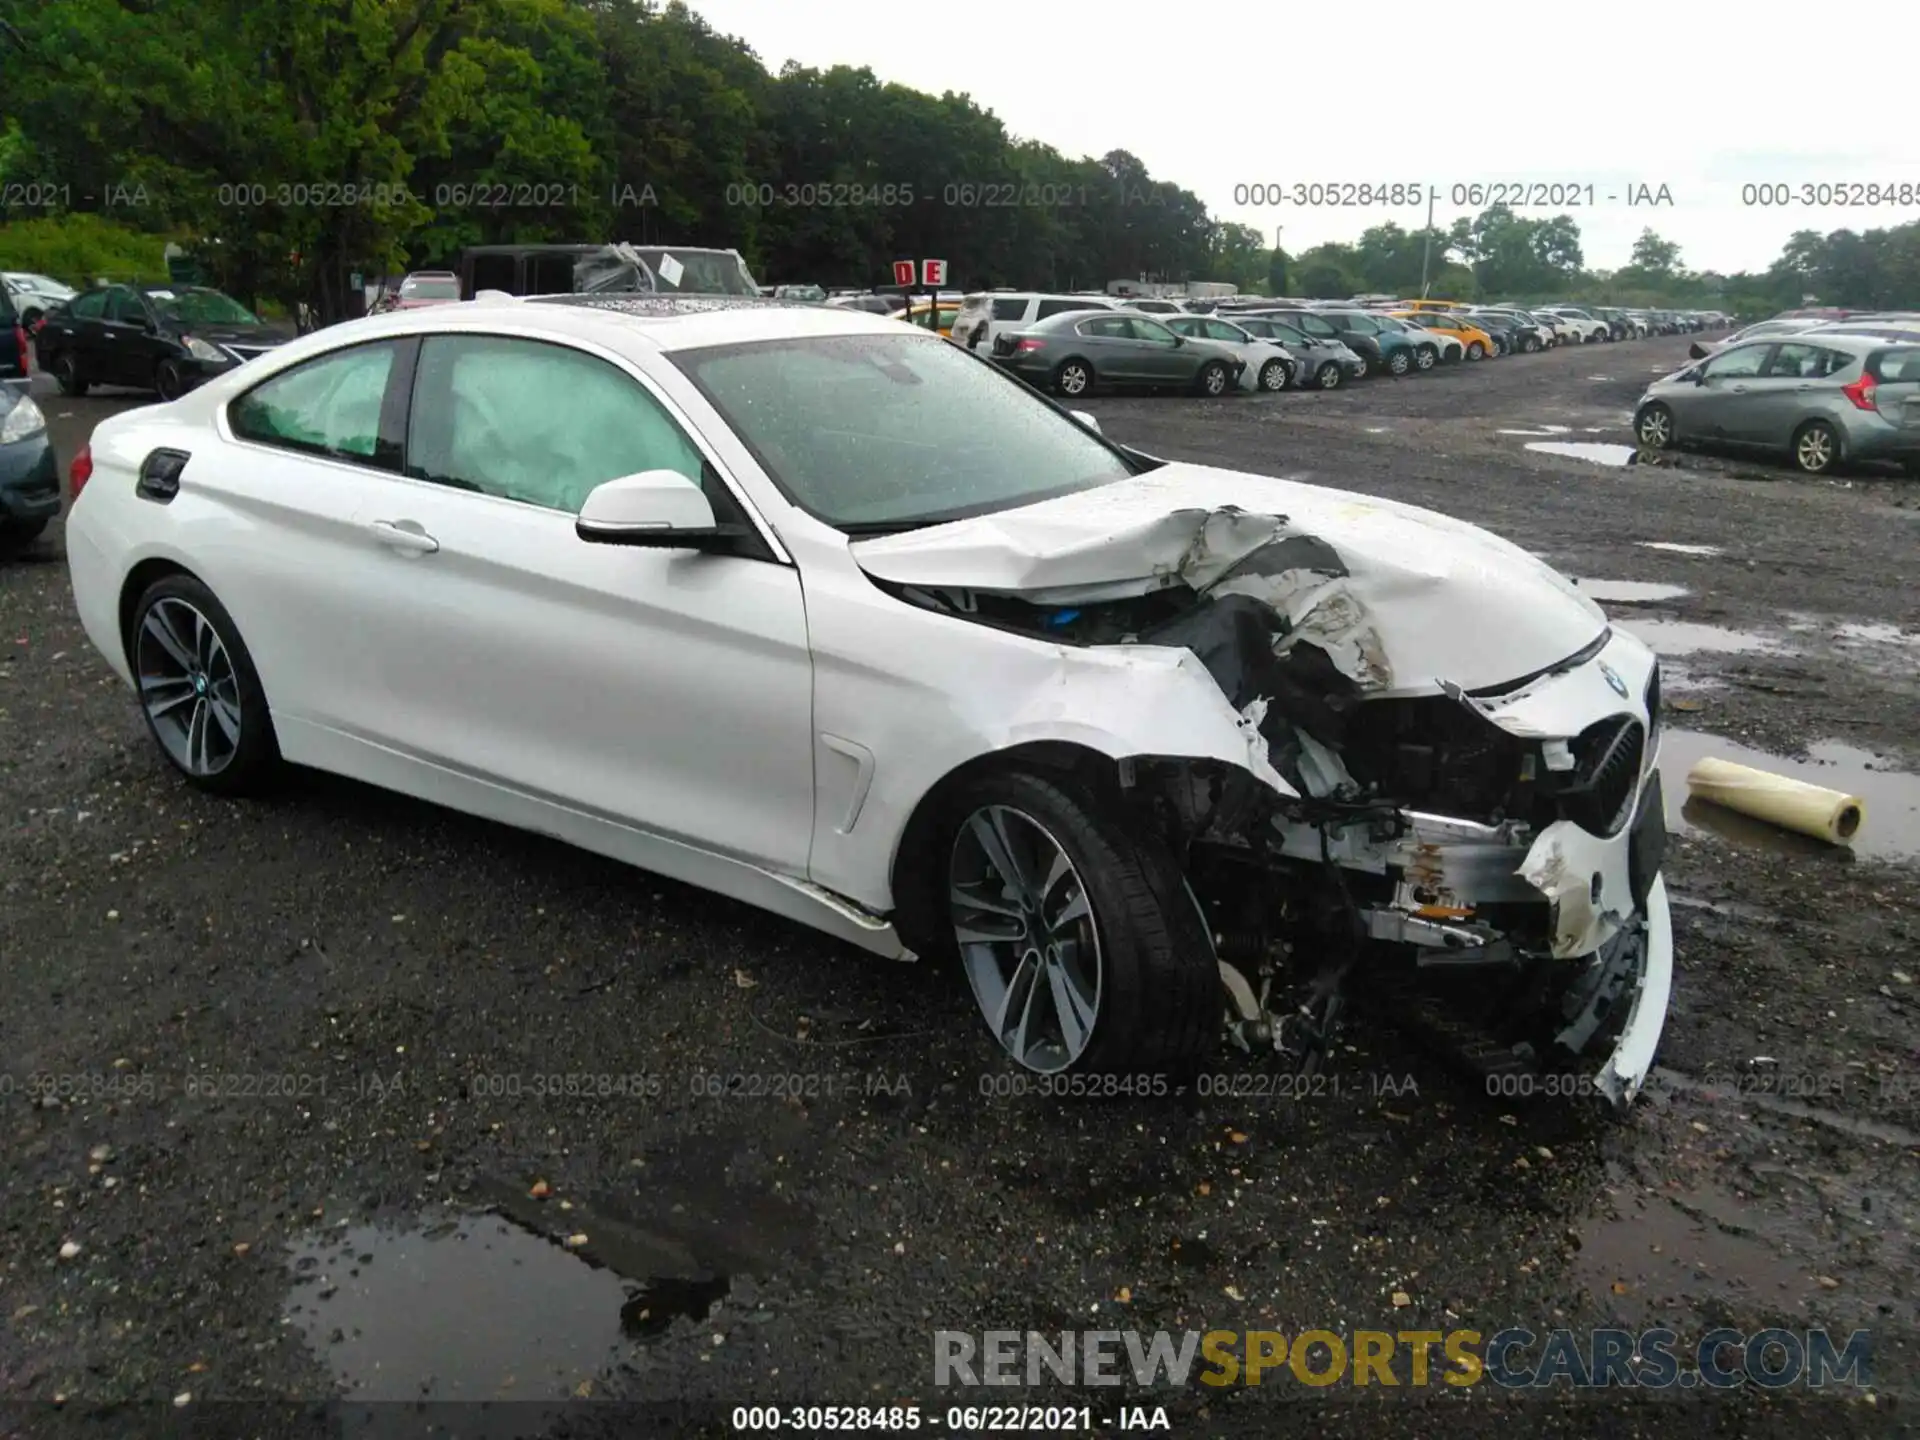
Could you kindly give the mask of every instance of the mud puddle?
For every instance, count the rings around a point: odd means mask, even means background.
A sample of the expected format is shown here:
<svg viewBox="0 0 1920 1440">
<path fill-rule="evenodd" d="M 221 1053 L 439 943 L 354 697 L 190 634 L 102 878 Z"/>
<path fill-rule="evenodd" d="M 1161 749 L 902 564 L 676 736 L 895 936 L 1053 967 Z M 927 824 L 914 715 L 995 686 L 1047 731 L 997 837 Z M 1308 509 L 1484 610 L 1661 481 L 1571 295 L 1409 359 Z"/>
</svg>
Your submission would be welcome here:
<svg viewBox="0 0 1920 1440">
<path fill-rule="evenodd" d="M 632 1297 L 627 1281 L 502 1217 L 488 1214 L 411 1227 L 359 1226 L 313 1238 L 294 1251 L 295 1285 L 284 1313 L 332 1368 L 345 1396 L 353 1401 L 569 1400 L 615 1364 L 624 1349 L 623 1314 Z"/>
<path fill-rule="evenodd" d="M 1641 547 L 1660 551 L 1697 557 L 1715 557 L 1724 553 L 1722 547 L 1703 544 L 1690 544 L 1675 542 L 1655 541 L 1653 542 L 1637 542 Z"/>
<path fill-rule="evenodd" d="M 714 1312 L 724 1304 L 730 1320 L 758 1323 L 771 1314 L 758 1308 L 758 1278 L 801 1270 L 815 1253 L 810 1213 L 778 1196 L 728 1179 L 726 1157 L 717 1153 L 637 1168 L 633 1193 L 574 1200 L 499 1179 L 482 1179 L 475 1200 L 487 1210 L 331 1229 L 308 1237 L 292 1251 L 294 1281 L 283 1312 L 332 1370 L 346 1399 L 364 1402 L 394 1400 L 558 1402 L 594 1394 L 597 1379 L 676 1326 L 721 1325 Z"/>
<path fill-rule="evenodd" d="M 1634 1195 L 1612 1193 L 1609 1210 L 1576 1229 L 1579 1245 L 1573 1268 L 1601 1308 L 1636 1324 L 1671 1320 L 1692 1310 L 1732 1308 L 1769 1315 L 1798 1310 L 1805 1300 L 1821 1293 L 1811 1258 L 1799 1256 L 1790 1242 L 1759 1234 L 1745 1202 L 1717 1186 Z"/>
<path fill-rule="evenodd" d="M 1661 656 L 1693 655 L 1703 653 L 1726 654 L 1790 654 L 1790 646 L 1758 633 L 1694 622 L 1636 618 L 1621 627 L 1640 639 Z"/>
<path fill-rule="evenodd" d="M 1571 433 L 1571 427 L 1562 425 L 1541 425 L 1536 427 L 1499 429 L 1495 433 L 1505 435 L 1543 437 Z"/>
<path fill-rule="evenodd" d="M 1612 443 L 1578 441 L 1531 441 L 1524 447 L 1531 451 L 1584 461 L 1610 467 L 1626 467 L 1637 463 L 1637 452 L 1634 446 Z"/>
<path fill-rule="evenodd" d="M 1679 599 L 1691 593 L 1688 587 L 1669 584 L 1584 578 L 1578 578 L 1574 582 L 1583 592 L 1600 602 L 1625 604 L 1650 603 Z"/>
<path fill-rule="evenodd" d="M 1707 733 L 1683 730 L 1666 730 L 1661 740 L 1660 762 L 1669 828 L 1680 833 L 1712 833 L 1735 843 L 1792 855 L 1836 855 L 1846 849 L 1866 858 L 1901 858 L 1920 855 L 1920 775 L 1889 768 L 1888 762 L 1861 749 L 1831 740 L 1808 746 L 1808 760 L 1788 760 Z M 1838 847 L 1767 824 L 1714 804 L 1689 798 L 1686 774 L 1698 760 L 1708 757 L 1725 759 L 1860 797 L 1864 803 L 1864 822 L 1849 847 Z"/>
</svg>

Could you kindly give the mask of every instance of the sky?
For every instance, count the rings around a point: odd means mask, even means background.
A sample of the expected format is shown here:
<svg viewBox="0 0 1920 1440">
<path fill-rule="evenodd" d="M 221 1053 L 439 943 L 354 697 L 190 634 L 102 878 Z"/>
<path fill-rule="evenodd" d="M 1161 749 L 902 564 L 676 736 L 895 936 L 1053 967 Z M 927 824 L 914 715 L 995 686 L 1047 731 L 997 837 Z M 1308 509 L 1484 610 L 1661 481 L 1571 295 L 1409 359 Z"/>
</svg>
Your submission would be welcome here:
<svg viewBox="0 0 1920 1440">
<path fill-rule="evenodd" d="M 1532 0 L 1468 0 L 1214 6 L 1090 5 L 1062 0 L 978 0 L 938 6 L 868 0 L 688 0 L 714 29 L 743 39 L 766 65 L 868 66 L 881 78 L 931 92 L 964 91 L 1018 137 L 1042 141 L 1072 157 L 1130 150 L 1153 174 L 1195 192 L 1216 218 L 1255 226 L 1293 255 L 1390 219 L 1411 230 L 1425 223 L 1427 194 L 1438 226 L 1478 210 L 1468 186 L 1521 188 L 1524 216 L 1575 215 L 1589 269 L 1619 268 L 1645 227 L 1678 244 L 1687 269 L 1764 270 L 1795 230 L 1876 229 L 1920 218 L 1920 134 L 1907 67 L 1920 48 L 1920 5 L 1876 5 L 1859 14 L 1704 0 Z M 1407 185 L 1421 198 L 1412 207 L 1316 205 L 1328 186 Z M 1813 47 L 1818 77 L 1796 74 L 1801 45 Z M 1282 203 L 1260 205 L 1258 186 L 1278 187 Z"/>
</svg>

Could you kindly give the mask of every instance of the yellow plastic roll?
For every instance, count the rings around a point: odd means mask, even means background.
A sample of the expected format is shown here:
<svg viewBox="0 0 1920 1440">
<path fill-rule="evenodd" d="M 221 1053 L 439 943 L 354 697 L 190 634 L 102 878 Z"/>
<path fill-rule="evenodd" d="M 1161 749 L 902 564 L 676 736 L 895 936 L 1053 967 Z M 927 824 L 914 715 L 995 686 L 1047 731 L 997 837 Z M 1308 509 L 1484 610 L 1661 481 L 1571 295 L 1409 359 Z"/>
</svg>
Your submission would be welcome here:
<svg viewBox="0 0 1920 1440">
<path fill-rule="evenodd" d="M 1864 820 L 1864 803 L 1859 797 L 1718 758 L 1705 758 L 1694 764 L 1687 777 L 1691 795 L 1765 822 L 1834 844 L 1847 844 L 1856 836 Z"/>
</svg>

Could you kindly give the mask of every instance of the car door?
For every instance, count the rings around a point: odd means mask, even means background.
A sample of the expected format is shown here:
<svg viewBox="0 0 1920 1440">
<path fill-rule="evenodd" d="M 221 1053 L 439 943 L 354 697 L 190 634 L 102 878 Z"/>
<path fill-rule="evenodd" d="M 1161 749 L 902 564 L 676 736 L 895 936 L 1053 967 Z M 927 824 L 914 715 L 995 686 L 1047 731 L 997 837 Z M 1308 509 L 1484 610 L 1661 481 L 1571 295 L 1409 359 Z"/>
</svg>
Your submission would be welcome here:
<svg viewBox="0 0 1920 1440">
<path fill-rule="evenodd" d="M 1820 391 L 1837 388 L 1829 377 L 1853 364 L 1856 356 L 1797 339 L 1776 344 L 1758 377 L 1748 383 L 1747 399 L 1734 416 L 1744 429 L 1727 434 L 1729 439 L 1777 448 L 1786 447 L 1802 421 L 1816 413 Z"/>
<path fill-rule="evenodd" d="M 768 558 L 587 544 L 573 530 L 580 500 L 610 473 L 669 467 L 700 478 L 723 522 L 738 513 L 726 483 L 678 417 L 625 368 L 569 347 L 482 334 L 352 345 L 273 377 L 234 402 L 227 418 L 238 443 L 188 473 L 242 494 L 252 523 L 235 529 L 217 586 L 247 636 L 289 756 L 540 830 L 539 816 L 565 812 L 623 824 L 791 873 L 804 873 L 812 821 L 811 669 L 797 572 Z"/>
<path fill-rule="evenodd" d="M 61 354 L 71 356 L 82 378 L 100 379 L 101 350 L 105 347 L 101 332 L 109 293 L 102 289 L 87 292 L 75 297 L 63 310 L 55 312 L 49 317 L 41 347 L 50 366 Z"/>
<path fill-rule="evenodd" d="M 1201 362 L 1195 354 L 1193 345 L 1158 321 L 1144 316 L 1122 317 L 1130 328 L 1133 345 L 1142 377 L 1154 384 L 1182 384 L 1192 380 Z"/>
<path fill-rule="evenodd" d="M 1132 329 L 1127 317 L 1108 314 L 1095 314 L 1073 324 L 1080 346 L 1100 379 L 1120 383 L 1140 383 L 1147 378 L 1143 370 L 1141 347 L 1134 341 Z"/>
<path fill-rule="evenodd" d="M 747 519 L 727 481 L 673 408 L 628 368 L 571 346 L 513 337 L 461 334 L 426 337 L 419 351 L 406 444 L 406 477 L 355 519 L 378 534 L 371 548 L 399 611 L 383 620 L 389 634 L 360 659 L 365 685 L 384 694 L 388 743 L 467 774 L 784 873 L 805 873 L 813 817 L 812 670 L 799 575 L 756 538 L 735 554 L 583 543 L 573 525 L 588 492 L 604 481 L 651 469 L 673 469 L 702 485 L 721 522 Z M 406 531 L 424 538 L 380 543 Z"/>
<path fill-rule="evenodd" d="M 1756 394 L 1756 384 L 1775 345 L 1771 342 L 1763 341 L 1720 352 L 1702 363 L 1702 379 L 1691 395 L 1683 394 L 1687 412 L 1680 422 L 1695 434 L 1736 441 L 1748 440 L 1754 432 L 1756 423 L 1751 413 Z"/>
<path fill-rule="evenodd" d="M 122 385 L 152 385 L 152 367 L 142 363 L 150 344 L 147 333 L 148 313 L 143 300 L 128 286 L 114 286 L 109 289 L 105 311 L 98 329 L 100 340 L 99 359 L 94 373 L 104 382 Z"/>
</svg>

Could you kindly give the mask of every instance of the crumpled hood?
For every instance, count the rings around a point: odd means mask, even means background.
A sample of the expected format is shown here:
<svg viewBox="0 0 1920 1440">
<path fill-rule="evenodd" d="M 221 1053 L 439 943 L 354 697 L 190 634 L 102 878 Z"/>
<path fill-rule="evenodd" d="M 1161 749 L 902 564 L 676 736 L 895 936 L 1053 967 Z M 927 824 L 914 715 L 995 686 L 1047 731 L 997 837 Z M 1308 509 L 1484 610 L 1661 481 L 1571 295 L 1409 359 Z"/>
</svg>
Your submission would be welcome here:
<svg viewBox="0 0 1920 1440">
<path fill-rule="evenodd" d="M 1193 464 L 1169 463 L 1141 476 L 992 515 L 850 543 L 855 562 L 877 580 L 918 587 L 1017 594 L 1040 603 L 1081 604 L 1183 583 L 1218 594 L 1253 594 L 1285 613 L 1301 637 L 1323 645 L 1343 670 L 1373 692 L 1427 692 L 1443 681 L 1471 690 L 1514 680 L 1557 664 L 1588 646 L 1607 625 L 1604 612 L 1568 580 L 1520 548 L 1482 529 L 1424 509 L 1346 491 Z"/>
</svg>

